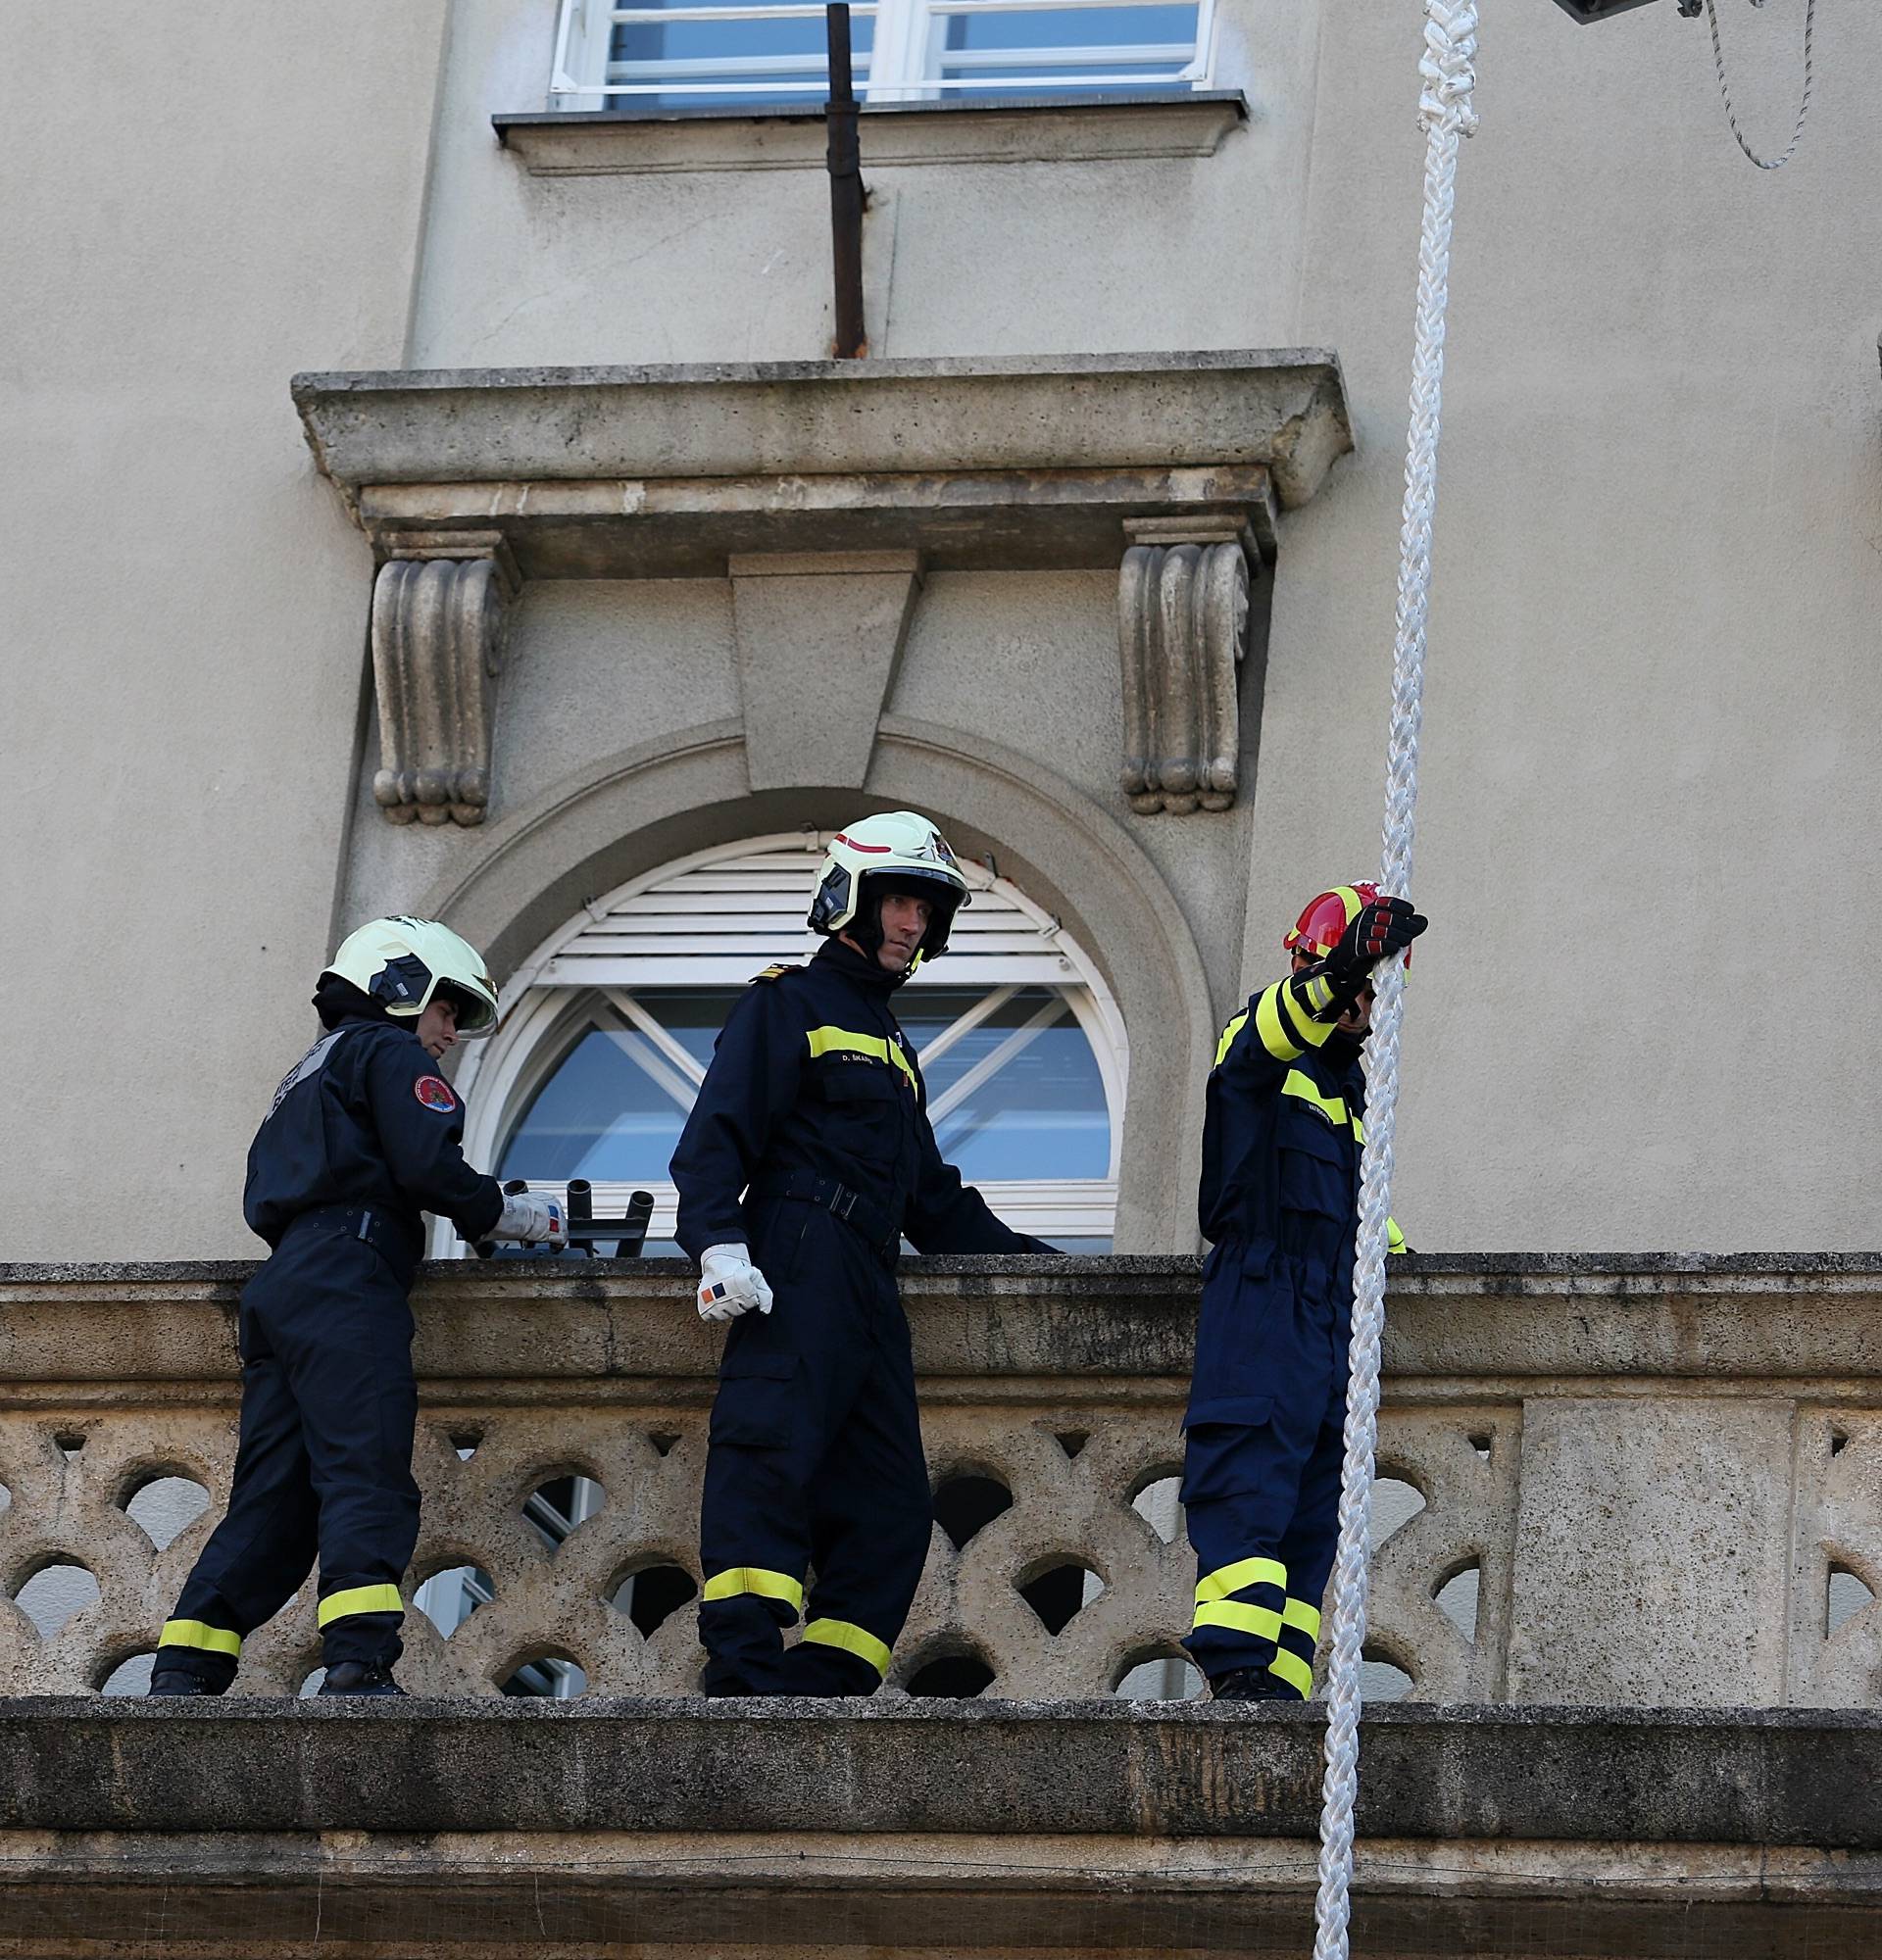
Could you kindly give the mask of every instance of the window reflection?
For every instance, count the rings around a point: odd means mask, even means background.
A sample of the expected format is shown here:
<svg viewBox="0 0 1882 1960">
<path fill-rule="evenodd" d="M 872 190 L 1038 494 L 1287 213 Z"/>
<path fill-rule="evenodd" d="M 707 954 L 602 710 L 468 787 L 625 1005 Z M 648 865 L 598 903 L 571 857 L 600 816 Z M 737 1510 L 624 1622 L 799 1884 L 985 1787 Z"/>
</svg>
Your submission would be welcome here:
<svg viewBox="0 0 1882 1960">
<path fill-rule="evenodd" d="M 1099 1061 L 1065 993 L 1042 986 L 911 989 L 897 1002 L 898 1015 L 919 1058 L 941 1152 L 973 1182 L 1104 1179 L 1111 1168 L 1111 1117 Z M 720 1026 L 742 990 L 701 987 L 596 996 L 579 1031 L 523 1110 L 502 1152 L 497 1175 L 557 1184 L 578 1177 L 598 1183 L 661 1185 Z M 637 1023 L 627 1007 L 637 1007 L 653 1027 Z"/>
</svg>

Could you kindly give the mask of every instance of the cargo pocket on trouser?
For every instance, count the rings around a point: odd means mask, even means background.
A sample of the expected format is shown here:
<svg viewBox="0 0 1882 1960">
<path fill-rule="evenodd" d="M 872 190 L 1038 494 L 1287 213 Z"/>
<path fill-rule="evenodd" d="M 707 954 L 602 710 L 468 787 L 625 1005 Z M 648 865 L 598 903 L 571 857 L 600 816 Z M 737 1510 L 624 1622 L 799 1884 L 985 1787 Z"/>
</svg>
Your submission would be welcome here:
<svg viewBox="0 0 1882 1960">
<path fill-rule="evenodd" d="M 795 1623 L 803 1608 L 810 1548 L 809 1482 L 816 1457 L 797 1356 L 750 1349 L 748 1338 L 736 1342 L 723 1362 L 713 1412 L 701 1516 L 702 1590 L 700 1626 L 705 1644 L 752 1690 L 780 1653 L 776 1629 Z"/>
<path fill-rule="evenodd" d="M 788 1448 L 791 1439 L 791 1418 L 797 1403 L 792 1392 L 798 1369 L 796 1356 L 771 1353 L 749 1355 L 731 1352 L 723 1360 L 709 1430 L 711 1445 L 768 1450 Z"/>
</svg>

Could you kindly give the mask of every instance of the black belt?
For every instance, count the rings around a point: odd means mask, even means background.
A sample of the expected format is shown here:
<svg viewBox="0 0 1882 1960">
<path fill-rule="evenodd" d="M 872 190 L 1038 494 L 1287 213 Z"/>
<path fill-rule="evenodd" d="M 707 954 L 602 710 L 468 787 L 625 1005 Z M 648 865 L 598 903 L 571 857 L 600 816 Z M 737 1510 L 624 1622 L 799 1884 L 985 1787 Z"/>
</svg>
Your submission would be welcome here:
<svg viewBox="0 0 1882 1960">
<path fill-rule="evenodd" d="M 415 1231 L 411 1224 L 383 1206 L 337 1203 L 312 1207 L 295 1215 L 282 1238 L 309 1221 L 318 1221 L 371 1246 L 389 1264 L 403 1287 L 411 1287 L 423 1251 L 422 1230 Z"/>
<path fill-rule="evenodd" d="M 862 1237 L 877 1254 L 892 1259 L 900 1247 L 901 1225 L 884 1210 L 838 1181 L 802 1168 L 754 1184 L 750 1194 L 753 1199 L 803 1201 L 828 1211 Z"/>
</svg>

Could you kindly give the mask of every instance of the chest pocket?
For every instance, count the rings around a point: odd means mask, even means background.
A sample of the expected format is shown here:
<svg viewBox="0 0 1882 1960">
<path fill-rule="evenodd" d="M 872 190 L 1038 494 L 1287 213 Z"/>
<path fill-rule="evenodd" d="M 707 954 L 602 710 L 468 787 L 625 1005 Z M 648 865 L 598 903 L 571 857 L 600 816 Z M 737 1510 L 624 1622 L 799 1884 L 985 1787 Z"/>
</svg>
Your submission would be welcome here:
<svg viewBox="0 0 1882 1960">
<path fill-rule="evenodd" d="M 1279 1201 L 1282 1210 L 1309 1213 L 1349 1225 L 1354 1215 L 1356 1145 L 1349 1119 L 1337 1126 L 1316 1104 L 1288 1095 L 1283 1100 L 1278 1121 Z"/>
<path fill-rule="evenodd" d="M 903 1088 L 892 1068 L 865 1061 L 828 1062 L 816 1072 L 817 1087 L 824 1100 L 834 1104 L 845 1105 L 890 1104 L 909 1092 Z M 856 1112 L 860 1115 L 880 1114 L 881 1110 L 863 1107 Z"/>
</svg>

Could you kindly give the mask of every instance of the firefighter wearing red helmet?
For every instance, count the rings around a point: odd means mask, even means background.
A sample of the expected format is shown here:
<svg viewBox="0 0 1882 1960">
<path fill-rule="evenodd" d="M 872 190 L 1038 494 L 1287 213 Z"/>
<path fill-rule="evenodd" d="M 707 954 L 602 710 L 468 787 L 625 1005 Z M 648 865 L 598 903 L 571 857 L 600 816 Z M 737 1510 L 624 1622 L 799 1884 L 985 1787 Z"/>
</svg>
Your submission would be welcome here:
<svg viewBox="0 0 1882 1960">
<path fill-rule="evenodd" d="M 1362 1056 L 1376 965 L 1407 951 L 1428 922 L 1405 901 L 1358 884 L 1332 888 L 1312 900 L 1283 943 L 1293 956 L 1293 973 L 1257 993 L 1221 1033 L 1210 1078 L 1199 1207 L 1203 1235 L 1210 1241 L 1189 1406 L 1182 1495 L 1198 1568 L 1194 1624 L 1185 1643 L 1218 1699 L 1305 1699 L 1311 1690 L 1321 1600 L 1336 1547 L 1363 1111 Z M 1405 1249 L 1394 1225 L 1391 1250 Z"/>
</svg>

